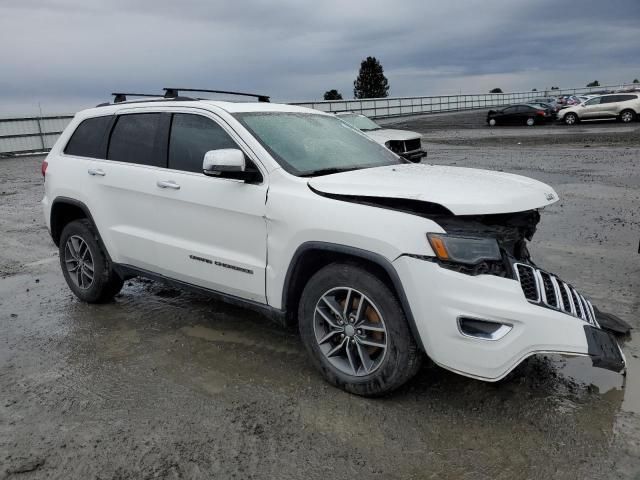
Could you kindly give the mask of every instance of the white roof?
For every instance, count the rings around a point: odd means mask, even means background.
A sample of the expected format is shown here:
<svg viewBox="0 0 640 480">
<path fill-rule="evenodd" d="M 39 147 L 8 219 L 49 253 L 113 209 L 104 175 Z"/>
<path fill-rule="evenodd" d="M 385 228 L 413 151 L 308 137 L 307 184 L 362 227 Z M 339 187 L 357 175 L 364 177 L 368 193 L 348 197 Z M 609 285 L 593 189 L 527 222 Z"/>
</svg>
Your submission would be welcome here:
<svg viewBox="0 0 640 480">
<path fill-rule="evenodd" d="M 309 113 L 327 115 L 326 113 L 313 109 L 293 105 L 263 102 L 232 102 L 208 100 L 197 100 L 177 101 L 173 100 L 161 101 L 162 97 L 157 98 L 152 101 L 144 101 L 134 100 L 122 102 L 84 110 L 78 113 L 77 117 L 88 117 L 112 114 L 124 109 L 140 107 L 191 107 L 206 108 L 208 106 L 217 107 L 231 113 L 256 112 L 276 112 Z"/>
</svg>

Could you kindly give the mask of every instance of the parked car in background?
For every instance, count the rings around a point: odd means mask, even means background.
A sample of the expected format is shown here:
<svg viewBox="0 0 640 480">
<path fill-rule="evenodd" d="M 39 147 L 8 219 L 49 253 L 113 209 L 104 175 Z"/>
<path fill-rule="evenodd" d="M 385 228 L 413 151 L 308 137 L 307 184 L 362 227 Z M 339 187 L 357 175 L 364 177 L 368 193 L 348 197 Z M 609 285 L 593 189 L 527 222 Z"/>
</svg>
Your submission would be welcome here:
<svg viewBox="0 0 640 480">
<path fill-rule="evenodd" d="M 349 112 L 335 114 L 342 120 L 353 127 L 361 131 L 378 143 L 386 147 L 397 154 L 412 162 L 418 162 L 428 154 L 422 149 L 421 142 L 422 135 L 418 133 L 404 130 L 383 128 L 365 115 Z"/>
<path fill-rule="evenodd" d="M 625 123 L 635 120 L 640 112 L 640 94 L 634 93 L 630 94 L 613 94 L 594 97 L 579 105 L 572 106 L 562 110 L 558 114 L 558 119 L 568 125 L 572 125 L 583 120 L 588 120 L 616 118 Z"/>
<path fill-rule="evenodd" d="M 540 97 L 542 98 L 537 98 L 532 100 L 530 103 L 532 104 L 539 103 L 543 103 L 548 105 L 552 108 L 554 112 L 557 112 L 560 108 L 556 97 Z"/>
<path fill-rule="evenodd" d="M 555 119 L 557 111 L 553 106 L 547 103 L 543 102 L 530 102 L 528 105 L 532 106 L 536 108 L 539 108 L 544 110 L 547 117 L 548 117 L 547 120 L 551 120 Z"/>
<path fill-rule="evenodd" d="M 528 104 L 522 104 L 518 105 L 512 105 L 502 109 L 494 110 L 490 110 L 487 115 L 487 122 L 490 126 L 501 125 L 525 125 L 532 126 L 538 123 L 544 123 L 548 121 L 552 118 L 548 112 L 541 107 Z"/>
<path fill-rule="evenodd" d="M 558 99 L 558 105 L 559 103 L 561 109 L 572 105 L 576 105 L 581 103 L 580 99 L 576 96 L 572 95 L 563 95 L 565 96 L 560 96 Z"/>
</svg>

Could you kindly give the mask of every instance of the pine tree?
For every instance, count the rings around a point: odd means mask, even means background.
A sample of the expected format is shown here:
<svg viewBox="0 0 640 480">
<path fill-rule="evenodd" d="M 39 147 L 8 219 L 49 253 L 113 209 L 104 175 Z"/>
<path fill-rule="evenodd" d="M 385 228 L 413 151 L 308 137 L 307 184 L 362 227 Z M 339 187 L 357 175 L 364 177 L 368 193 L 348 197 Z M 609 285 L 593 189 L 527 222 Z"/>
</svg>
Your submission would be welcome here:
<svg viewBox="0 0 640 480">
<path fill-rule="evenodd" d="M 330 90 L 325 92 L 324 95 L 324 100 L 342 100 L 343 98 L 341 94 L 336 89 L 332 89 Z"/>
<path fill-rule="evenodd" d="M 367 57 L 361 64 L 358 76 L 354 82 L 354 96 L 356 99 L 375 98 L 382 98 L 388 96 L 389 86 L 387 78 L 385 77 L 383 68 L 379 61 L 374 57 Z"/>
<path fill-rule="evenodd" d="M 503 93 L 502 89 L 500 88 L 495 88 L 489 91 L 491 92 L 488 93 Z"/>
</svg>

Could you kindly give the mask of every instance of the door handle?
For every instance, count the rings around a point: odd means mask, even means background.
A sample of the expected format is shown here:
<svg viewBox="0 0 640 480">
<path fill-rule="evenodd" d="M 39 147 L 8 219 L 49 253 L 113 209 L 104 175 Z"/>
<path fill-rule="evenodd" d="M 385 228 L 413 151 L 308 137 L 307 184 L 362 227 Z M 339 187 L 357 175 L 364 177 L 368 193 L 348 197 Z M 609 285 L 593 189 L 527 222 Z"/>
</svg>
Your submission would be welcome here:
<svg viewBox="0 0 640 480">
<path fill-rule="evenodd" d="M 180 185 L 179 185 L 173 181 L 158 181 L 156 185 L 160 188 L 166 189 L 167 188 L 171 189 L 178 190 L 180 189 Z"/>
<path fill-rule="evenodd" d="M 103 170 L 99 169 L 90 168 L 89 170 L 88 168 L 88 174 L 92 176 L 105 176 L 106 174 Z"/>
</svg>

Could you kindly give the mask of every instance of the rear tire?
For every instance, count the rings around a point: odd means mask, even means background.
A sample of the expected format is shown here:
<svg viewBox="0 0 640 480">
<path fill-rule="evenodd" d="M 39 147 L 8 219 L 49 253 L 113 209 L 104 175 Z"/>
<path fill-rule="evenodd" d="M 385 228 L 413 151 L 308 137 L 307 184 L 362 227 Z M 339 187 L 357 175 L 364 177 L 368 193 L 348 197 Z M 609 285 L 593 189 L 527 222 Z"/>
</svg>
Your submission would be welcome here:
<svg viewBox="0 0 640 480">
<path fill-rule="evenodd" d="M 535 124 L 535 119 L 531 117 L 529 118 L 527 118 L 526 123 L 527 126 L 534 126 Z"/>
<path fill-rule="evenodd" d="M 624 123 L 629 123 L 633 121 L 635 119 L 636 115 L 634 111 L 630 110 L 625 110 L 620 113 L 619 120 Z"/>
<path fill-rule="evenodd" d="M 74 220 L 65 226 L 60 237 L 59 248 L 59 255 L 62 272 L 69 287 L 79 299 L 88 303 L 101 303 L 111 300 L 121 289 L 123 285 L 123 280 L 113 269 L 106 253 L 100 246 L 97 233 L 92 223 L 88 219 Z"/>
<path fill-rule="evenodd" d="M 379 278 L 367 270 L 354 264 L 334 263 L 323 268 L 313 275 L 302 292 L 298 313 L 300 335 L 313 364 L 329 383 L 348 392 L 364 396 L 379 396 L 398 388 L 415 375 L 421 364 L 422 356 L 411 333 L 403 311 L 393 293 Z"/>
<path fill-rule="evenodd" d="M 564 123 L 569 126 L 574 125 L 578 122 L 578 118 L 576 114 L 574 113 L 567 113 L 564 117 Z"/>
</svg>

